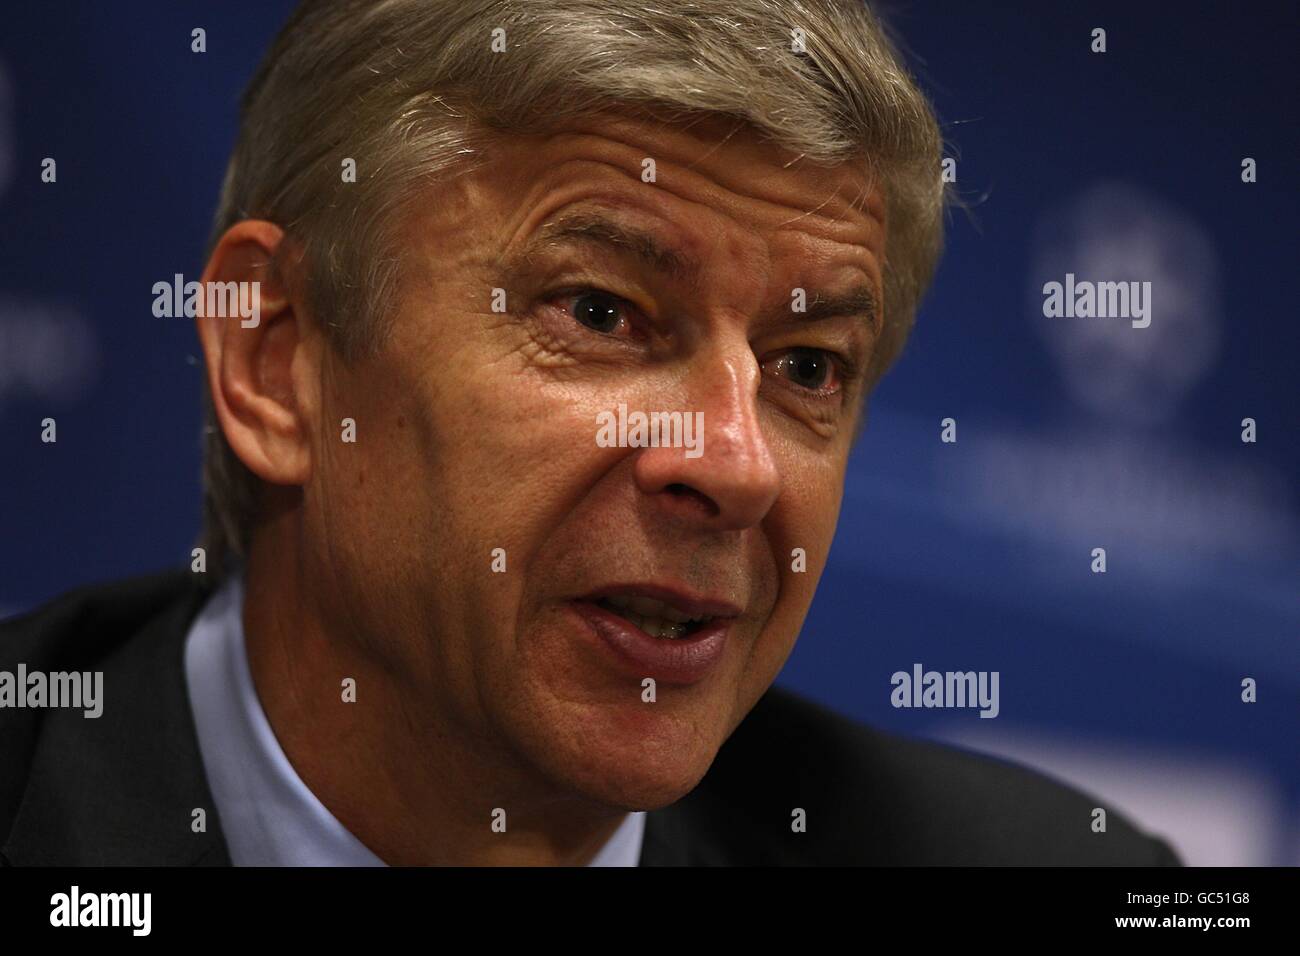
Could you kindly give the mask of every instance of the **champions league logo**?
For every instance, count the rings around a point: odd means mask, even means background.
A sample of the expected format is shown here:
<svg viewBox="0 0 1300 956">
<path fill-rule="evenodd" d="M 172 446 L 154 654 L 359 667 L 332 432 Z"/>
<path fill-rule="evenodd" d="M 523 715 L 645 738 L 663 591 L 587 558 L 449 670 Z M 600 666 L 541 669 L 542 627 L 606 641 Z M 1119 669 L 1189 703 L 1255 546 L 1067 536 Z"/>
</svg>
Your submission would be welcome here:
<svg viewBox="0 0 1300 956">
<path fill-rule="evenodd" d="M 1138 426 L 1152 426 L 1167 420 L 1209 367 L 1217 351 L 1220 335 L 1218 257 L 1206 232 L 1182 212 L 1133 187 L 1103 183 L 1046 212 L 1035 234 L 1035 254 L 1029 275 L 1034 323 L 1059 371 L 1065 389 L 1075 404 L 1103 418 Z M 1106 316 L 1106 310 L 1047 309 L 1044 304 L 1045 287 L 1147 290 L 1144 316 L 1135 322 Z"/>
</svg>

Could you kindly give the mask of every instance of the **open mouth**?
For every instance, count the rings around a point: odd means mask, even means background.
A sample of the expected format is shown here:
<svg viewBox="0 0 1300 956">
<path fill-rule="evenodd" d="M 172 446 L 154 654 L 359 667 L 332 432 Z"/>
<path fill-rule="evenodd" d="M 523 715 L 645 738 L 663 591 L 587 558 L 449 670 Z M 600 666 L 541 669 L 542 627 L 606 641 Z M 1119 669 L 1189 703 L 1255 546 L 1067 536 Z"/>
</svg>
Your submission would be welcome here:
<svg viewBox="0 0 1300 956">
<path fill-rule="evenodd" d="M 647 677 L 678 686 L 697 684 L 715 670 L 723 659 L 729 636 L 744 608 L 723 598 L 691 594 L 683 589 L 651 583 L 626 583 L 606 586 L 570 602 L 571 609 L 587 624 L 587 632 L 612 652 L 612 661 L 628 675 L 641 680 Z"/>
<path fill-rule="evenodd" d="M 692 636 L 715 619 L 711 615 L 693 615 L 670 604 L 644 596 L 610 595 L 593 601 L 599 606 L 623 618 L 651 636 L 671 640 L 678 640 Z"/>
</svg>

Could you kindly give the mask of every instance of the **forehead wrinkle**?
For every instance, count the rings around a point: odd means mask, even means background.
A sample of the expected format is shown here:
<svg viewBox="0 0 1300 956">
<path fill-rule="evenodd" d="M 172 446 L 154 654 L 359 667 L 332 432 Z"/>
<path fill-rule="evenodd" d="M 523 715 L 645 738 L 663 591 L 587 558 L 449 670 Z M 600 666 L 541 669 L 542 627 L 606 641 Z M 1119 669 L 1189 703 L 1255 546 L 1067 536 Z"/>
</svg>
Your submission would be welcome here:
<svg viewBox="0 0 1300 956">
<path fill-rule="evenodd" d="M 810 210 L 791 206 L 789 196 L 782 201 L 749 190 L 735 191 L 738 184 L 721 182 L 710 172 L 678 165 L 670 158 L 663 159 L 671 166 L 677 166 L 683 181 L 675 186 L 670 179 L 657 185 L 656 194 L 695 206 L 704 206 L 752 233 L 783 232 L 777 223 L 795 224 L 784 230 L 865 249 L 869 255 L 875 255 L 874 233 L 884 226 L 868 205 L 860 210 L 871 236 L 860 239 L 836 233 L 855 224 L 844 221 L 856 210 L 852 204 L 835 218 L 819 213 L 844 194 L 843 183 L 823 194 L 823 200 Z M 625 207 L 634 212 L 646 211 L 653 217 L 675 225 L 676 213 L 672 204 L 647 200 L 643 185 L 627 165 L 608 154 L 597 153 L 567 157 L 565 161 L 551 166 L 554 175 L 574 162 L 595 164 L 611 175 L 611 188 L 584 197 L 598 203 L 590 212 L 611 211 L 607 220 L 619 230 L 604 228 L 579 240 L 630 251 L 661 273 L 683 280 L 691 291 L 700 293 L 705 277 L 703 264 L 685 251 L 664 246 L 667 236 L 652 243 L 627 235 L 638 231 L 630 222 L 626 225 L 616 221 L 616 213 Z M 510 242 L 497 255 L 498 265 L 530 266 L 535 255 L 548 243 L 536 241 L 543 230 L 549 229 L 551 240 L 579 236 L 558 236 L 558 224 L 582 211 L 581 189 L 570 175 L 561 193 L 569 193 L 569 201 L 532 229 L 521 250 L 510 255 Z M 590 139 L 604 142 L 622 152 L 636 147 L 605 134 L 593 134 Z M 871 182 L 855 184 L 858 198 L 871 195 Z M 545 191 L 550 175 L 533 187 Z M 744 127 L 742 123 L 731 131 L 731 136 Z M 574 211 L 564 215 L 565 205 Z M 635 190 L 624 188 L 630 181 Z M 597 231 L 583 228 L 578 233 Z"/>
<path fill-rule="evenodd" d="M 833 193 L 816 206 L 780 223 L 778 228 L 783 228 L 799 221 L 809 216 L 814 215 L 834 198 L 835 193 Z M 834 220 L 838 222 L 843 220 Z"/>
<path fill-rule="evenodd" d="M 686 169 L 694 169 L 703 163 L 724 146 L 740 131 L 746 126 L 743 120 L 738 120 L 723 138 L 717 141 L 702 155 L 692 160 L 683 167 Z M 687 124 L 686 128 L 690 128 L 695 124 Z"/>
<path fill-rule="evenodd" d="M 744 188 L 746 182 L 728 176 L 729 168 L 703 169 L 705 159 L 720 149 L 746 128 L 742 121 L 709 144 L 704 155 L 688 160 L 667 155 L 664 149 L 650 151 L 618 123 L 610 130 L 567 137 L 564 142 L 571 149 L 578 139 L 590 139 L 597 148 L 602 143 L 614 152 L 637 156 L 656 154 L 662 172 L 654 190 L 694 205 L 702 205 L 735 221 L 748 230 L 776 230 L 801 220 L 822 221 L 822 227 L 858 227 L 848 219 L 856 210 L 865 218 L 860 225 L 872 231 L 883 228 L 883 218 L 873 207 L 873 180 L 868 179 L 853 186 L 855 197 L 834 215 L 819 214 L 829 204 L 842 197 L 844 183 L 837 183 L 811 210 L 793 198 L 786 190 L 800 190 L 798 178 L 778 184 L 777 192 L 788 194 L 779 197 Z M 629 169 L 638 165 L 615 158 L 602 149 L 592 153 L 567 157 L 552 167 L 556 174 L 571 162 L 596 163 L 618 173 L 618 178 L 644 189 L 639 177 Z M 788 172 L 791 165 L 802 159 L 802 155 L 777 167 Z M 666 208 L 656 208 L 656 214 L 666 215 Z M 817 236 L 821 230 L 814 226 L 809 232 Z M 680 176 L 680 187 L 672 181 Z"/>
<path fill-rule="evenodd" d="M 854 197 L 836 214 L 822 217 L 836 223 L 843 223 L 851 212 L 856 210 L 865 213 L 868 217 L 875 218 L 870 206 L 873 183 L 869 180 L 857 185 Z M 820 203 L 780 223 L 779 228 L 790 225 L 808 217 L 816 215 L 826 206 L 840 196 L 841 189 L 838 184 Z"/>
</svg>

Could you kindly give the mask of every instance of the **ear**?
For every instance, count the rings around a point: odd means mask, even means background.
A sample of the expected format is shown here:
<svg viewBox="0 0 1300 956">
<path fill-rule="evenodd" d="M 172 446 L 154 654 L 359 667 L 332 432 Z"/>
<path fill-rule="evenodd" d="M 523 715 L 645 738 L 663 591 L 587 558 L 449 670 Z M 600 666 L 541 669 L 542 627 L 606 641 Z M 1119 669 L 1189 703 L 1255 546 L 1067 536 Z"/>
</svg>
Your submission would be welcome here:
<svg viewBox="0 0 1300 956">
<path fill-rule="evenodd" d="M 295 299 L 297 259 L 284 244 L 287 238 L 279 227 L 266 221 L 244 220 L 231 227 L 217 243 L 202 275 L 196 325 L 206 359 L 208 380 L 216 416 L 233 451 L 248 469 L 268 484 L 304 485 L 312 473 L 310 438 L 319 396 L 319 339 L 309 325 L 304 304 Z M 208 283 L 239 283 L 214 287 Z M 237 301 L 244 309 L 229 307 Z M 238 287 L 238 299 L 230 294 Z"/>
</svg>

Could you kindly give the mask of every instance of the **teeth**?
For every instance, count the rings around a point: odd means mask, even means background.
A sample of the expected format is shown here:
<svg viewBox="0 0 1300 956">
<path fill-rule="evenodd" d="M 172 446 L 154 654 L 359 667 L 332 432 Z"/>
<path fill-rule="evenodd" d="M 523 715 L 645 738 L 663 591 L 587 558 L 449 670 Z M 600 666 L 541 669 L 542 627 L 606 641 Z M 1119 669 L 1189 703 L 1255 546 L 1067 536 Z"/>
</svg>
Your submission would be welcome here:
<svg viewBox="0 0 1300 956">
<path fill-rule="evenodd" d="M 669 639 L 679 639 L 687 636 L 691 619 L 658 602 L 641 598 L 612 597 L 604 599 L 599 603 L 605 604 L 651 636 Z M 637 610 L 638 604 L 644 600 L 654 608 L 665 608 L 681 620 L 669 619 L 664 610 L 657 613 L 642 613 Z"/>
<path fill-rule="evenodd" d="M 631 611 L 622 613 L 627 619 L 651 636 L 672 639 L 678 639 L 686 636 L 686 624 L 671 622 L 656 618 L 644 616 Z"/>
<path fill-rule="evenodd" d="M 642 596 L 620 596 L 610 596 L 607 600 L 612 606 L 622 612 L 629 612 L 645 617 L 677 624 L 681 624 L 704 619 L 692 617 L 671 606 L 657 600 Z"/>
</svg>

